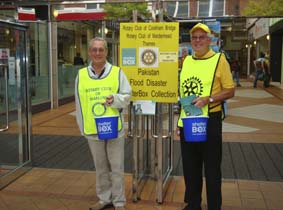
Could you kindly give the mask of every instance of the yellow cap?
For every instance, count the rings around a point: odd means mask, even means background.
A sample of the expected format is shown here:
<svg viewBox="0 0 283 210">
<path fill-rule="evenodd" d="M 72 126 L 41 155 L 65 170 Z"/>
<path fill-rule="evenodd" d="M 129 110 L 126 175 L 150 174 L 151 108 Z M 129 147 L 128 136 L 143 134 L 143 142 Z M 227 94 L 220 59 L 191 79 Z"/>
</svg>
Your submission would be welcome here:
<svg viewBox="0 0 283 210">
<path fill-rule="evenodd" d="M 206 32 L 206 33 L 211 34 L 211 31 L 208 26 L 202 23 L 200 23 L 196 24 L 190 31 L 190 34 L 192 34 L 194 30 L 195 31 L 197 29 L 201 29 Z"/>
</svg>

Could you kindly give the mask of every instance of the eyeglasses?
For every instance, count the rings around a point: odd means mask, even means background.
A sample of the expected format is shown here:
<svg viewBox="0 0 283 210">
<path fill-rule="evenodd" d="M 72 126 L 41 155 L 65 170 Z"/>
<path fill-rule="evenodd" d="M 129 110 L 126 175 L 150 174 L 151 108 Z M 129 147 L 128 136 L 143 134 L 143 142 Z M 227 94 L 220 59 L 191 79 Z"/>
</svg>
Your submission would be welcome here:
<svg viewBox="0 0 283 210">
<path fill-rule="evenodd" d="M 192 36 L 191 39 L 192 40 L 196 41 L 197 40 L 203 41 L 204 40 L 209 37 L 207 36 L 203 35 L 205 36 Z"/>
<path fill-rule="evenodd" d="M 91 53 L 97 53 L 101 54 L 106 50 L 103 48 L 93 48 L 89 51 L 91 51 Z"/>
</svg>

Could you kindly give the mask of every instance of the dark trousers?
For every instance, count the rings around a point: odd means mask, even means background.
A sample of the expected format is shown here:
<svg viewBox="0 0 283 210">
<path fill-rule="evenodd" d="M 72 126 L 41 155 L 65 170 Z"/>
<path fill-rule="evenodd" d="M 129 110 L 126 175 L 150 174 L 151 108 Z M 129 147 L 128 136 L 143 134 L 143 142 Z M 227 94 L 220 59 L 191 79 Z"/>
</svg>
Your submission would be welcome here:
<svg viewBox="0 0 283 210">
<path fill-rule="evenodd" d="M 253 82 L 253 87 L 255 87 L 256 89 L 257 85 L 257 81 L 259 80 L 263 80 L 263 70 L 261 69 L 257 69 L 255 75 L 254 84 Z"/>
<path fill-rule="evenodd" d="M 203 182 L 203 167 L 206 182 L 207 200 L 207 204 L 208 210 L 221 210 L 222 199 L 221 186 L 221 181 L 222 177 L 221 172 L 222 148 L 222 125 L 221 112 L 217 112 L 213 113 L 210 113 L 208 122 L 207 137 L 206 142 L 185 142 L 183 128 L 180 129 L 181 147 L 182 158 L 184 178 L 186 187 L 184 201 L 188 204 L 186 209 L 191 210 L 201 210 L 201 197 Z"/>
<path fill-rule="evenodd" d="M 269 87 L 270 85 L 270 81 L 271 77 L 270 73 L 265 73 L 264 78 L 264 87 Z"/>
</svg>

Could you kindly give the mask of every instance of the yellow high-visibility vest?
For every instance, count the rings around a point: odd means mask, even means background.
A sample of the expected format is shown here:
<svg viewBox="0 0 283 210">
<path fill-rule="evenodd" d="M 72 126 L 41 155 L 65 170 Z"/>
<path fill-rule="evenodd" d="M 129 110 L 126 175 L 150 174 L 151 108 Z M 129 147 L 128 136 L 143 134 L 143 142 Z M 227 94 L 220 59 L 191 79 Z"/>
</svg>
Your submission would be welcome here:
<svg viewBox="0 0 283 210">
<path fill-rule="evenodd" d="M 120 70 L 118 66 L 113 66 L 109 73 L 105 78 L 95 79 L 97 78 L 90 78 L 87 67 L 80 69 L 78 75 L 78 94 L 81 107 L 83 123 L 83 130 L 85 135 L 90 135 L 97 134 L 97 130 L 94 117 L 93 108 L 94 105 L 105 102 L 107 96 L 118 92 L 119 88 L 119 74 Z M 107 107 L 105 112 L 102 116 L 118 116 L 118 128 L 119 132 L 122 128 L 122 125 L 120 113 L 117 108 Z"/>
<path fill-rule="evenodd" d="M 204 58 L 198 59 L 191 56 L 187 56 L 184 61 L 180 75 L 180 79 L 179 88 L 180 98 L 192 95 L 196 95 L 198 97 L 202 96 L 202 97 L 211 95 L 212 87 L 216 70 L 220 57 L 220 53 L 217 53 L 212 56 L 208 58 Z M 178 121 L 178 126 L 183 128 L 182 118 L 186 116 L 185 110 L 181 107 L 180 117 Z M 202 108 L 203 116 L 208 116 L 208 104 Z"/>
</svg>

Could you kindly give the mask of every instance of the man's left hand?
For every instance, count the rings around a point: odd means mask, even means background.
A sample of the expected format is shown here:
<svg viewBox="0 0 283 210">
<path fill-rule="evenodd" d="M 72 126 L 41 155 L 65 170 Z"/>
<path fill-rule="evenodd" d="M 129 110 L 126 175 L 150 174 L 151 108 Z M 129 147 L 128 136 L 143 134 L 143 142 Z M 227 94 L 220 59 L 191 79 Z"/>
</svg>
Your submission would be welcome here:
<svg viewBox="0 0 283 210">
<path fill-rule="evenodd" d="M 199 108 L 201 108 L 206 105 L 209 104 L 209 98 L 208 96 L 206 97 L 199 97 L 193 100 L 192 103 L 193 105 Z"/>
<path fill-rule="evenodd" d="M 113 95 L 109 95 L 111 96 L 106 97 L 105 105 L 108 106 L 109 106 L 113 103 L 114 99 Z"/>
</svg>

